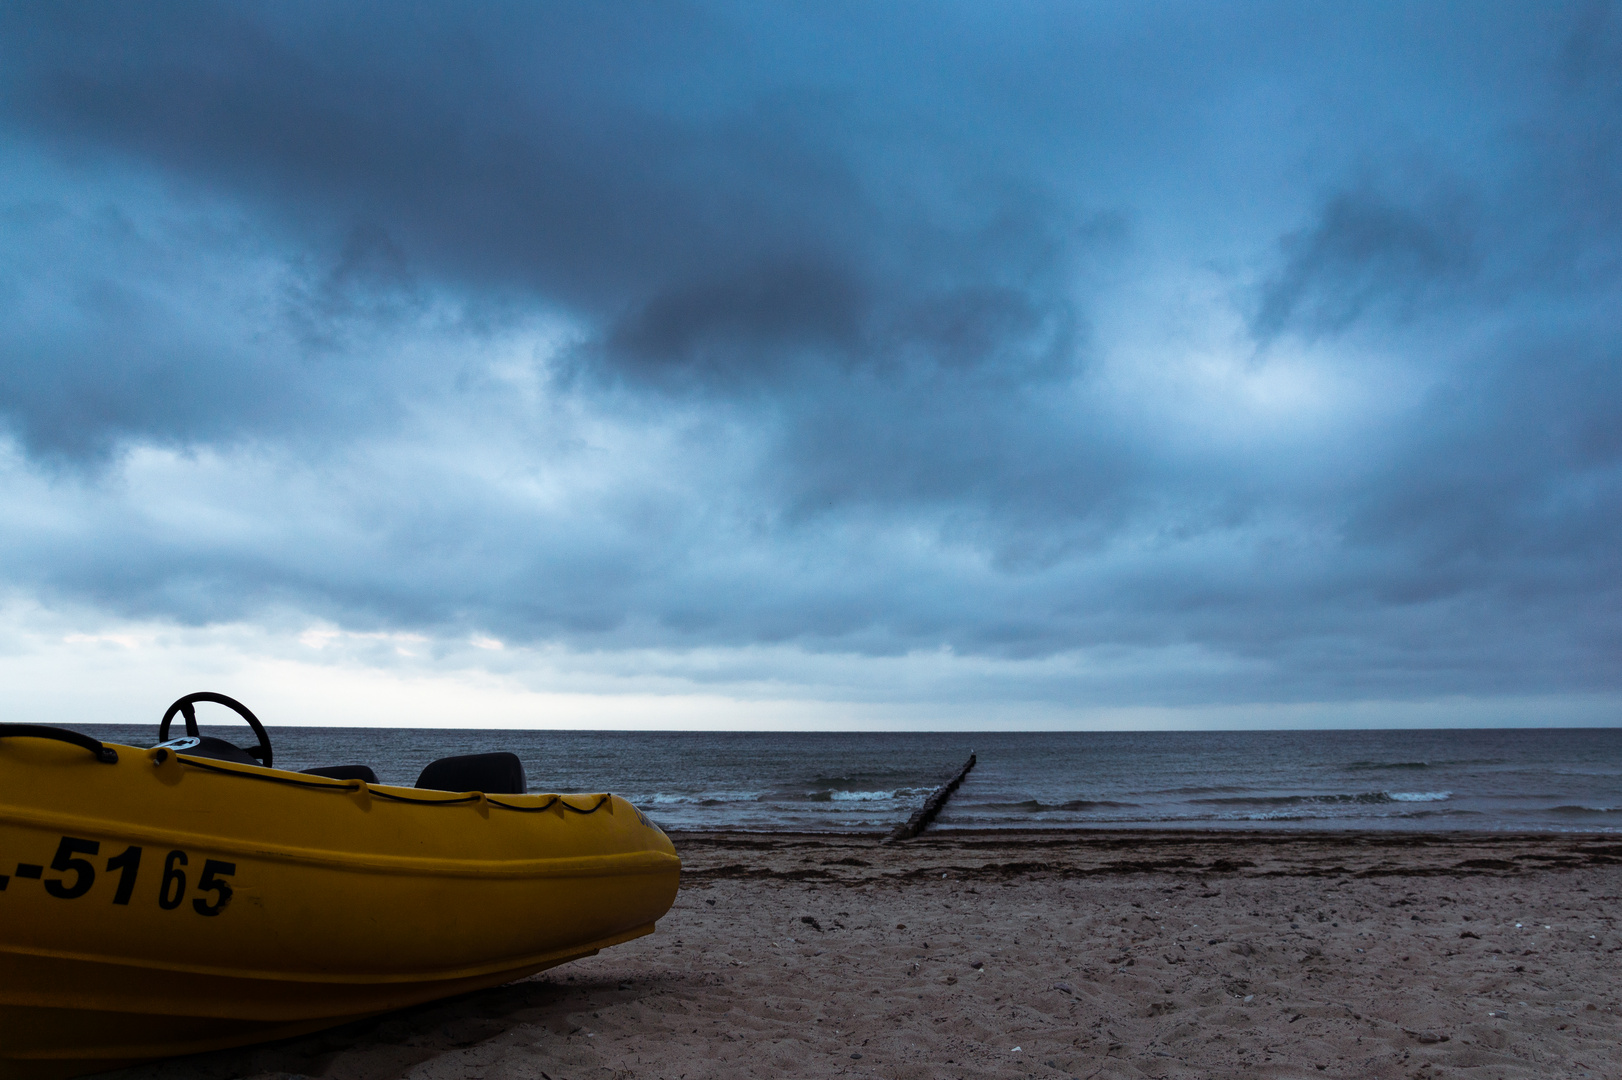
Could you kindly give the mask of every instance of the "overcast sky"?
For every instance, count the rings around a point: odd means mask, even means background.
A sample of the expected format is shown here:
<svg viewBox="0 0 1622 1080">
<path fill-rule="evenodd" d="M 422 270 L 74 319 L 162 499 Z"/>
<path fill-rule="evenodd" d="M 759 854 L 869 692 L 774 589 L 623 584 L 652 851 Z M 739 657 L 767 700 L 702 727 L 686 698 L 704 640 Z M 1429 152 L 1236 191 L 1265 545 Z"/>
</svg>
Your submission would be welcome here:
<svg viewBox="0 0 1622 1080">
<path fill-rule="evenodd" d="M 143 719 L 194 688 L 238 693 L 276 722 L 935 727 L 1622 722 L 1622 9 L 1605 3 L 1178 4 L 49 4 L 0 8 L 0 674 L 15 709 L 33 718 Z"/>
</svg>

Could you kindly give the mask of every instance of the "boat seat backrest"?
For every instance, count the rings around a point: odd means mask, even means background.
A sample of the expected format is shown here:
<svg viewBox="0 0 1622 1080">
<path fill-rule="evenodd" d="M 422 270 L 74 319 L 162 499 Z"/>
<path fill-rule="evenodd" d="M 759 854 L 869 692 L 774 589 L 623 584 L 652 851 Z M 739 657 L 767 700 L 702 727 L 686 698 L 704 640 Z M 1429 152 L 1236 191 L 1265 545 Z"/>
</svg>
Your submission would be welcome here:
<svg viewBox="0 0 1622 1080">
<path fill-rule="evenodd" d="M 416 783 L 417 788 L 458 792 L 479 791 L 488 794 L 527 794 L 527 782 L 522 763 L 515 754 L 508 751 L 441 758 L 431 763 L 423 770 Z"/>
<path fill-rule="evenodd" d="M 373 769 L 364 765 L 336 765 L 334 766 L 317 767 L 301 770 L 302 773 L 340 780 L 360 780 L 368 784 L 378 784 L 379 780 Z"/>
</svg>

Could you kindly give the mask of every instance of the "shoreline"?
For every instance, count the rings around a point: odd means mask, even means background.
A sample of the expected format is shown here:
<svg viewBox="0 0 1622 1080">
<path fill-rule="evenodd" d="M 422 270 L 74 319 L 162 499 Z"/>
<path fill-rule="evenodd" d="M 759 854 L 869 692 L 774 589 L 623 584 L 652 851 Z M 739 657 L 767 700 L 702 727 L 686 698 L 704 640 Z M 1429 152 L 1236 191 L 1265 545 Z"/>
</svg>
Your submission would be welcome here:
<svg viewBox="0 0 1622 1080">
<path fill-rule="evenodd" d="M 1424 833 L 1384 830 L 1206 832 L 1201 830 L 949 830 L 931 830 L 911 840 L 890 844 L 877 837 L 806 833 L 671 832 L 684 863 L 683 881 L 732 876 L 761 878 L 790 876 L 794 880 L 870 881 L 943 872 L 955 877 L 1025 875 L 1073 877 L 1154 873 L 1277 876 L 1463 876 L 1622 866 L 1622 837 L 1608 833 Z M 813 851 L 842 852 L 845 859 L 812 859 Z M 804 862 L 815 862 L 817 873 L 807 871 Z M 733 856 L 747 851 L 747 863 Z M 1021 857 L 1040 851 L 1041 859 Z"/>
<path fill-rule="evenodd" d="M 355 1080 L 689 1080 L 789 1076 L 926 1080 L 988 1078 L 1111 1080 L 1316 1076 L 1384 1080 L 1622 1076 L 1622 840 L 1610 834 L 1345 832 L 1041 831 L 932 830 L 908 842 L 815 833 L 671 833 L 685 864 L 681 893 L 655 934 L 505 987 L 409 1009 L 303 1038 L 126 1070 L 122 1080 L 283 1080 L 310 1075 Z"/>
<path fill-rule="evenodd" d="M 1113 825 L 1088 824 L 1055 826 L 931 826 L 918 836 L 894 842 L 903 845 L 942 836 L 961 839 L 991 835 L 1036 839 L 1062 834 L 1104 836 L 1124 833 L 1200 837 L 1328 839 L 1347 835 L 1424 837 L 1438 840 L 1498 837 L 1528 840 L 1537 838 L 1566 836 L 1622 840 L 1622 830 L 1587 829 L 1420 829 L 1364 827 L 1282 827 L 1275 825 L 1232 827 L 1223 826 Z M 719 828 L 663 830 L 673 838 L 681 836 L 779 836 L 860 839 L 885 843 L 892 830 L 886 828 L 838 830 Z"/>
</svg>

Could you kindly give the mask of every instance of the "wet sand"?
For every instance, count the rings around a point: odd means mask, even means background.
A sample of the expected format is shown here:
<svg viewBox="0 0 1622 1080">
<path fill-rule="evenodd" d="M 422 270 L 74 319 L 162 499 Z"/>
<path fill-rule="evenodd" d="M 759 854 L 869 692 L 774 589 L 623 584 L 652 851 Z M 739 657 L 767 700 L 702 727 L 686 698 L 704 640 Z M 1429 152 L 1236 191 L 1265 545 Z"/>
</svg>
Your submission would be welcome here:
<svg viewBox="0 0 1622 1080">
<path fill-rule="evenodd" d="M 894 846 L 870 837 L 708 834 L 673 835 L 685 862 L 683 891 L 656 934 L 523 982 L 294 1040 L 121 1071 L 116 1077 L 500 1078 L 604 1080 L 608 1078 L 799 1077 L 1622 1077 L 1622 837 L 1569 835 L 937 832 Z"/>
</svg>

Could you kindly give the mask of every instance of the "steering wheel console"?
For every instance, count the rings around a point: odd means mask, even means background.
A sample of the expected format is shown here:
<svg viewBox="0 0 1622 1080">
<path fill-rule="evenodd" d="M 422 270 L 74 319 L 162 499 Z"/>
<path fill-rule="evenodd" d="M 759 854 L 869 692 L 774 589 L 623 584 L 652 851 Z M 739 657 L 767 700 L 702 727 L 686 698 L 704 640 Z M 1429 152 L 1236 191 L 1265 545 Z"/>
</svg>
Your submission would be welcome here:
<svg viewBox="0 0 1622 1080">
<path fill-rule="evenodd" d="M 273 759 L 271 741 L 264 726 L 248 708 L 231 697 L 213 692 L 196 692 L 182 697 L 169 706 L 161 720 L 158 735 L 159 744 L 168 741 L 172 722 L 177 714 L 183 716 L 187 735 L 194 738 L 200 737 L 194 704 L 200 702 L 209 702 L 223 705 L 235 712 L 248 723 L 259 741 L 259 745 L 243 751 L 265 767 L 271 767 Z"/>
</svg>

